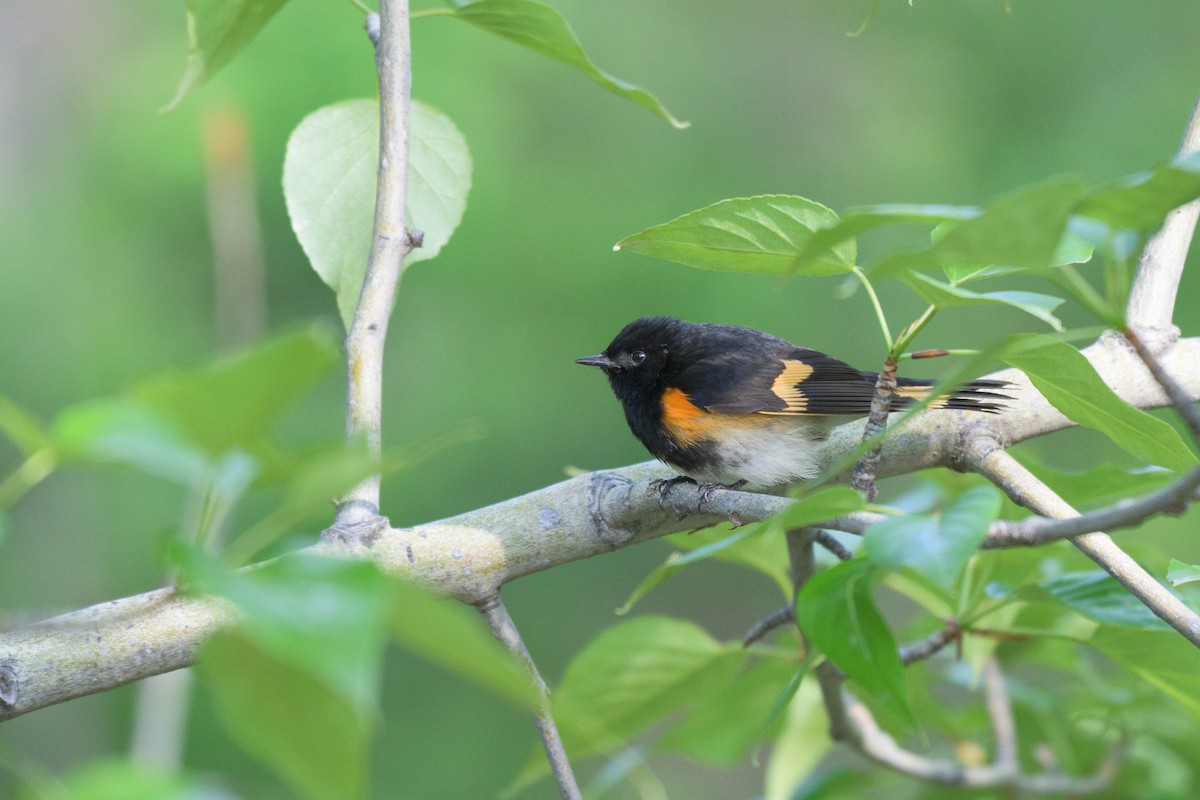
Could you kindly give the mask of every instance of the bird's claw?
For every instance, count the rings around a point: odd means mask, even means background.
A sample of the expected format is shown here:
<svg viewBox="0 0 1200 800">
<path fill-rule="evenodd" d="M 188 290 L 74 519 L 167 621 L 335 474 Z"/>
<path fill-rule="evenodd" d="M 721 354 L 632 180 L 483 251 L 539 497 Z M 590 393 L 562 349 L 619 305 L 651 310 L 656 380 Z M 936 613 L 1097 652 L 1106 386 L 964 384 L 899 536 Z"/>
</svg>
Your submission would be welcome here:
<svg viewBox="0 0 1200 800">
<path fill-rule="evenodd" d="M 688 510 L 668 502 L 667 496 L 673 487 L 682 483 L 688 483 L 697 484 L 695 480 L 684 475 L 678 475 L 672 478 L 652 480 L 648 485 L 647 494 L 657 494 L 659 505 L 665 509 L 669 508 L 674 511 L 678 519 L 682 520 L 688 516 Z"/>
</svg>

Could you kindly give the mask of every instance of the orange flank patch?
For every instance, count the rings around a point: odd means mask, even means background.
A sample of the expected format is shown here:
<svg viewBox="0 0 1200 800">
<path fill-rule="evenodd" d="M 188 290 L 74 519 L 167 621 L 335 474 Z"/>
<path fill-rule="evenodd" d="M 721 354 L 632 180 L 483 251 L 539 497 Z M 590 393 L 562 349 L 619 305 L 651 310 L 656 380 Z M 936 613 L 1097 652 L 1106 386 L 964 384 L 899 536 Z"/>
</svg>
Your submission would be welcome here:
<svg viewBox="0 0 1200 800">
<path fill-rule="evenodd" d="M 664 391 L 661 402 L 663 428 L 681 446 L 691 446 L 706 440 L 719 439 L 732 430 L 758 427 L 757 414 L 733 414 L 708 412 L 692 403 L 685 392 L 672 386 Z"/>
<path fill-rule="evenodd" d="M 677 388 L 672 387 L 665 390 L 661 399 L 663 425 L 672 436 L 684 446 L 689 446 L 705 438 L 709 425 L 711 414 L 692 403 L 685 392 Z"/>
<path fill-rule="evenodd" d="M 783 414 L 804 413 L 807 409 L 808 400 L 800 385 L 812 375 L 813 367 L 804 361 L 791 359 L 781 360 L 784 369 L 777 375 L 772 384 L 771 391 L 786 403 L 786 410 L 771 413 Z"/>
</svg>

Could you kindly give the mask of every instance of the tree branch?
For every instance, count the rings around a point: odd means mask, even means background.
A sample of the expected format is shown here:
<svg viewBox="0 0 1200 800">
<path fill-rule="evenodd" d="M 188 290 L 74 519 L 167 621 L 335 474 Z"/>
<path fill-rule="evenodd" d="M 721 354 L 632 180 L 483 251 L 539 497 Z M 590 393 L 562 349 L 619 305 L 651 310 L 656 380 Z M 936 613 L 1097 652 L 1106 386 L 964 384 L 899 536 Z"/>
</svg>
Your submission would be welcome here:
<svg viewBox="0 0 1200 800">
<path fill-rule="evenodd" d="M 648 481 L 672 474 L 655 461 L 581 476 L 488 507 L 415 528 L 393 529 L 380 523 L 377 541 L 325 542 L 311 549 L 333 555 L 375 559 L 388 572 L 421 582 L 436 591 L 475 605 L 496 593 L 501 585 L 532 573 L 681 531 L 725 521 L 731 513 L 747 521 L 766 518 L 792 502 L 786 497 L 716 490 L 699 510 L 697 487 L 683 483 L 668 489 L 668 503 L 697 512 L 683 521 L 660 506 L 657 493 L 647 493 Z M 0 720 L 191 664 L 204 638 L 233 621 L 230 607 L 219 600 L 177 597 L 167 589 L 101 604 L 0 636 Z M 879 473 L 883 478 L 938 466 L 966 469 L 968 444 L 983 435 L 1009 445 L 1067 427 L 1073 423 L 1050 406 L 1020 372 L 1008 370 L 993 376 L 1015 385 L 1017 399 L 1007 414 L 985 415 L 939 410 L 917 415 L 885 439 Z M 1122 337 L 1107 335 L 1084 352 L 1103 379 L 1130 403 L 1141 408 L 1166 406 L 1170 401 Z M 1200 339 L 1183 339 L 1159 354 L 1158 360 L 1192 398 L 1200 397 Z M 861 420 L 833 430 L 819 455 L 824 467 L 837 462 L 860 444 L 863 424 Z M 876 517 L 861 512 L 829 522 L 830 527 L 860 532 Z"/>
<path fill-rule="evenodd" d="M 1178 631 L 1196 646 L 1200 648 L 1200 617 L 1148 573 L 1117 545 L 1106 533 L 1097 531 L 1082 534 L 1071 539 L 1073 543 L 1147 606 L 1155 614 Z M 998 448 L 980 447 L 970 458 L 972 468 L 992 481 L 1009 495 L 1016 503 L 1048 517 L 1065 518 L 1079 516 L 1075 510 L 1009 454 Z"/>
<path fill-rule="evenodd" d="M 1152 346 L 1173 341 L 1179 336 L 1179 330 L 1173 323 L 1173 313 L 1179 284 L 1190 244 L 1200 213 L 1200 198 L 1176 209 L 1169 213 L 1161 229 L 1148 243 L 1141 254 L 1137 272 L 1132 286 L 1126 314 L 1126 326 L 1135 331 Z M 1198 98 L 1186 128 L 1178 153 L 1182 157 L 1200 151 L 1200 98 Z"/>
<path fill-rule="evenodd" d="M 376 60 L 380 90 L 380 125 L 378 177 L 372 242 L 361 293 L 346 344 L 348 363 L 347 374 L 346 437 L 365 436 L 372 454 L 378 459 L 381 452 L 381 417 L 384 344 L 403 262 L 413 245 L 406 224 L 406 205 L 411 82 L 411 55 L 408 0 L 381 0 L 376 47 Z M 335 526 L 346 527 L 379 515 L 380 477 L 376 475 L 364 480 L 340 501 Z M 368 34 L 373 33 L 372 20 L 368 20 Z"/>
</svg>

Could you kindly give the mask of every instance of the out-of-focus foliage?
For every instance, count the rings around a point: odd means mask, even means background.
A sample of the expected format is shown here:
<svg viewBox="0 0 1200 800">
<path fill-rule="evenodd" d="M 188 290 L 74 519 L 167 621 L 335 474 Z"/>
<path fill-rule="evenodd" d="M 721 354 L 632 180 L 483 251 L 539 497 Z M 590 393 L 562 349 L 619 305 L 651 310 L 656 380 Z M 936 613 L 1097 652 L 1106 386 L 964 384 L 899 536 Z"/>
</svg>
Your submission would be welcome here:
<svg viewBox="0 0 1200 800">
<path fill-rule="evenodd" d="M 940 309 L 914 345 L 979 349 L 1035 324 L 1071 329 L 1120 316 L 1133 242 L 1197 187 L 1194 163 L 1169 161 L 1194 95 L 1194 37 L 1200 10 L 1096 2 L 1086 10 L 1053 4 L 881 5 L 863 34 L 848 38 L 868 9 L 828 3 L 696 7 L 685 1 L 533 4 L 487 0 L 414 19 L 415 97 L 441 109 L 471 145 L 473 191 L 459 227 L 434 260 L 405 273 L 389 341 L 384 432 L 390 451 L 481 421 L 489 435 L 387 476 L 383 510 L 398 524 L 436 519 L 558 480 L 566 466 L 601 467 L 644 459 L 602 383 L 570 364 L 635 316 L 651 313 L 754 325 L 870 368 L 886 351 L 860 282 L 692 271 L 610 246 L 698 208 L 713 212 L 683 245 L 712 245 L 725 198 L 785 195 L 842 212 L 808 240 L 780 228 L 792 274 L 867 270 L 893 323 L 916 319 L 928 302 Z M 206 163 L 195 133 L 215 110 L 233 107 L 248 121 L 266 252 L 272 329 L 317 316 L 337 325 L 338 307 L 292 236 L 280 186 L 288 135 L 314 110 L 374 94 L 374 59 L 354 6 L 296 0 L 271 19 L 277 4 L 242 2 L 230 30 L 212 2 L 190 2 L 191 31 L 176 4 L 6 5 L 0 12 L 0 87 L 9 124 L 0 129 L 0 286 L 0 606 L 8 623 L 151 588 L 170 565 L 157 555 L 180 532 L 252 553 L 287 533 L 303 544 L 328 522 L 328 500 L 373 466 L 358 449 L 340 453 L 343 391 L 327 345 L 275 338 L 242 358 L 276 354 L 243 376 L 234 359 L 202 368 L 214 348 Z M 123 689 L 26 716 L 0 728 L 0 795 L 38 796 L 41 786 L 75 797 L 277 797 L 299 784 L 311 796 L 493 796 L 528 763 L 536 739 L 510 667 L 463 617 L 352 567 L 348 577 L 321 573 L 306 595 L 269 599 L 304 623 L 270 622 L 217 640 L 187 730 L 184 780 L 141 767 L 87 764 L 126 753 L 134 689 Z M 574 751 L 607 756 L 576 765 L 604 796 L 729 797 L 950 796 L 839 756 L 818 765 L 829 744 L 818 697 L 793 634 L 747 651 L 732 643 L 787 593 L 786 557 L 778 527 L 685 535 L 520 580 L 504 593 L 550 683 Z M 1133 744 L 1113 796 L 1193 797 L 1197 779 L 1195 652 L 1065 544 L 1034 552 L 989 552 L 929 569 L 872 551 L 813 580 L 803 617 L 816 644 L 900 721 L 914 708 L 920 732 L 894 727 L 911 745 L 935 748 L 987 731 L 972 673 L 997 646 L 1010 674 L 1019 730 L 1069 772 L 1086 772 L 1118 728 Z M 1114 411 L 1089 388 L 1092 380 L 1064 355 L 1043 361 L 1066 413 L 1084 416 L 1127 454 L 1087 432 L 1065 432 L 1026 448 L 1053 485 L 1095 502 L 1146 490 L 1171 473 L 1134 471 L 1148 461 L 1179 469 L 1195 459 L 1163 419 Z M 1156 520 L 1121 541 L 1190 602 L 1189 565 L 1200 561 L 1191 518 Z M 917 540 L 949 529 L 971 542 L 993 507 L 973 489 L 952 482 L 905 533 Z M 973 625 L 960 665 L 951 652 L 902 672 L 883 654 L 930 631 L 940 613 Z M 325 731 L 343 730 L 337 748 L 321 750 L 301 725 L 266 743 L 262 733 L 296 695 L 323 700 Z M 370 630 L 351 643 L 320 639 L 323 590 L 348 600 Z M 591 59 L 650 87 L 693 126 L 682 133 L 656 98 L 597 69 Z M 1194 334 L 1196 278 L 1185 275 L 1177 324 Z M 512 41 L 577 68 L 565 71 L 510 46 Z M 183 102 L 157 116 L 184 69 Z M 640 615 L 609 628 L 626 597 Z M 233 742 L 275 766 L 282 778 L 265 771 Z M 669 545 L 687 553 L 654 570 Z M 545 779 L 521 796 L 549 796 Z"/>
</svg>

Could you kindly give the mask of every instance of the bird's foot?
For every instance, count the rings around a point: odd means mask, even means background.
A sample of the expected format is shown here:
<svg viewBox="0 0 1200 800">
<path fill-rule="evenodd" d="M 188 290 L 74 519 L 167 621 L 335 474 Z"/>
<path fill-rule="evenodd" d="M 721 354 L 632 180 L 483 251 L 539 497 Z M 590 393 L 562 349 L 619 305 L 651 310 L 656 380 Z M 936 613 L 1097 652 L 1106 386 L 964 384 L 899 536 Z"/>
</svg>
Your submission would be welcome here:
<svg viewBox="0 0 1200 800">
<path fill-rule="evenodd" d="M 741 490 L 748 482 L 743 479 L 731 484 L 725 484 L 705 482 L 699 484 L 699 497 L 698 508 L 701 508 L 712 499 L 714 492 L 726 490 L 733 491 Z"/>
<path fill-rule="evenodd" d="M 678 519 L 685 519 L 688 515 L 688 510 L 668 502 L 667 496 L 673 487 L 682 483 L 699 484 L 693 479 L 684 475 L 679 475 L 668 479 L 655 479 L 648 484 L 647 494 L 657 494 L 659 505 L 665 509 L 669 507 L 676 513 Z"/>
</svg>

